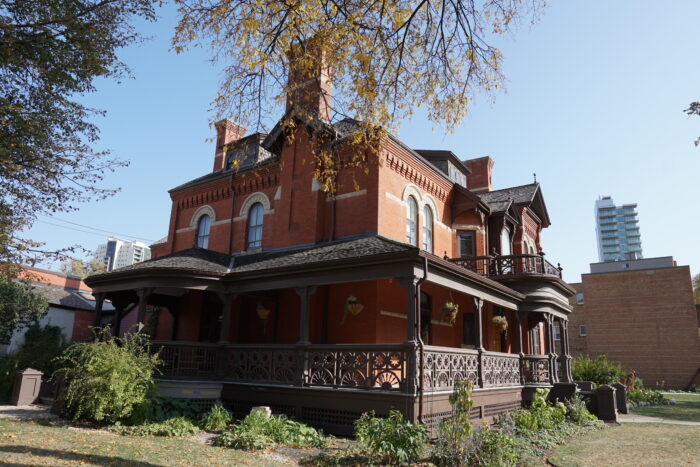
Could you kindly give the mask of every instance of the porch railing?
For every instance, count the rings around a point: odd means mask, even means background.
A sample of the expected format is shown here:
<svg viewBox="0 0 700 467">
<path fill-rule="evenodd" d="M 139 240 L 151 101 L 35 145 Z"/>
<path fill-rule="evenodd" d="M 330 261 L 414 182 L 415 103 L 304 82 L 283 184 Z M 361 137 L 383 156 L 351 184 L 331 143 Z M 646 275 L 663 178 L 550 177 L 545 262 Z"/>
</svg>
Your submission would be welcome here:
<svg viewBox="0 0 700 467">
<path fill-rule="evenodd" d="M 160 352 L 162 377 L 180 379 L 211 379 L 249 383 L 407 392 L 413 367 L 415 377 L 420 378 L 419 355 L 401 345 L 314 345 L 304 346 L 282 345 L 223 345 L 200 343 L 153 341 L 153 349 Z M 549 357 L 511 354 L 425 345 L 423 359 L 423 388 L 424 392 L 450 391 L 458 379 L 467 379 L 477 388 L 509 387 L 524 384 L 550 384 L 551 374 Z"/>
<path fill-rule="evenodd" d="M 447 259 L 452 263 L 481 275 L 488 276 L 520 275 L 535 274 L 551 275 L 562 278 L 562 270 L 559 266 L 555 266 L 544 258 L 542 255 L 506 255 L 504 256 L 477 256 Z"/>
</svg>

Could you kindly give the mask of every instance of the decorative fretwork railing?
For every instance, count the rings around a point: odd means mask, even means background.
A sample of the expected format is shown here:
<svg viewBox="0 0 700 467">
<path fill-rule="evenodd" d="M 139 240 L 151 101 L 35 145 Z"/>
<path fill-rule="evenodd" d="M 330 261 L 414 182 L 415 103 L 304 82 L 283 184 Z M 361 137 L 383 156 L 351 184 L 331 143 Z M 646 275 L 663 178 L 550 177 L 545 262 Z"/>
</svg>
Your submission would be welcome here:
<svg viewBox="0 0 700 467">
<path fill-rule="evenodd" d="M 492 387 L 517 386 L 521 385 L 520 370 L 520 357 L 516 354 L 507 354 L 492 352 L 483 352 L 481 356 L 482 360 L 482 371 L 483 387 Z"/>
<path fill-rule="evenodd" d="M 444 347 L 426 346 L 424 351 L 423 364 L 423 386 L 425 391 L 434 391 L 451 390 L 458 379 L 467 379 L 471 382 L 473 386 L 478 387 L 479 365 L 479 355 L 478 351 Z"/>
<path fill-rule="evenodd" d="M 542 355 L 543 356 L 535 355 L 526 355 L 523 359 L 523 379 L 525 384 L 549 384 L 551 379 L 550 366 L 550 357 Z"/>
<path fill-rule="evenodd" d="M 162 377 L 181 379 L 213 379 L 236 382 L 403 392 L 407 392 L 411 368 L 415 368 L 415 378 L 420 378 L 419 355 L 400 345 L 316 345 L 302 346 L 280 345 L 222 345 L 198 343 L 155 341 L 152 348 L 160 352 Z M 549 357 L 511 354 L 444 347 L 425 346 L 423 357 L 423 388 L 425 392 L 450 391 L 458 379 L 467 379 L 477 388 L 511 387 L 523 384 L 549 384 L 551 374 Z M 413 360 L 416 366 L 410 367 Z"/>
<path fill-rule="evenodd" d="M 407 379 L 407 353 L 405 347 L 398 345 L 313 345 L 301 347 L 278 345 L 223 345 L 181 342 L 162 342 L 154 341 L 153 349 L 160 352 L 160 357 L 163 362 L 160 369 L 163 377 L 195 379 L 216 379 L 246 382 L 393 391 L 404 390 Z"/>
<path fill-rule="evenodd" d="M 506 256 L 477 256 L 448 259 L 450 262 L 481 275 L 488 276 L 520 275 L 535 274 L 551 275 L 562 278 L 561 267 L 555 266 L 548 261 L 541 255 L 508 255 Z"/>
</svg>

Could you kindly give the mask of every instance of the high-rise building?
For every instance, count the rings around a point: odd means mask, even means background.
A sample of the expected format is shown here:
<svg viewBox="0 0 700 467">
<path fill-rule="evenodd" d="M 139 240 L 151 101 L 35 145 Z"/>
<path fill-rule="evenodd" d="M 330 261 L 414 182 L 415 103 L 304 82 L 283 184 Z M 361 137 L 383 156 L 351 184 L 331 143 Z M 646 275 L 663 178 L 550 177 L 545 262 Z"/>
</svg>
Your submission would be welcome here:
<svg viewBox="0 0 700 467">
<path fill-rule="evenodd" d="M 151 253 L 150 249 L 145 243 L 134 241 L 135 242 L 118 239 L 113 237 L 109 237 L 107 243 L 98 246 L 95 255 L 95 259 L 104 262 L 109 271 L 133 264 L 142 262 L 151 258 Z"/>
<path fill-rule="evenodd" d="M 637 204 L 627 204 L 616 206 L 610 196 L 603 196 L 596 201 L 595 206 L 596 228 L 599 262 L 630 260 L 643 258 L 637 208 Z"/>
</svg>

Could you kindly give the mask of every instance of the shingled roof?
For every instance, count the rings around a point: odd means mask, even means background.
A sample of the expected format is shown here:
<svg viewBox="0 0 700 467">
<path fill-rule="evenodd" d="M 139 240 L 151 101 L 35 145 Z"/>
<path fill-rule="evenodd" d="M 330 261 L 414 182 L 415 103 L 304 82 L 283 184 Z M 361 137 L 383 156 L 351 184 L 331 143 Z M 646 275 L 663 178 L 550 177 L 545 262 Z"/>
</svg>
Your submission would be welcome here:
<svg viewBox="0 0 700 467">
<path fill-rule="evenodd" d="M 539 183 L 530 184 L 486 192 L 476 194 L 491 208 L 492 212 L 505 212 L 513 203 L 517 206 L 525 206 L 530 207 L 535 214 L 543 221 L 543 227 L 550 225 L 550 221 L 542 195 Z"/>
<path fill-rule="evenodd" d="M 64 308 L 87 311 L 94 311 L 95 301 L 94 297 L 88 292 L 75 289 L 37 282 L 31 282 L 35 292 L 40 294 L 45 297 L 50 306 L 56 306 Z M 110 311 L 114 308 L 106 301 L 103 306 L 103 311 Z"/>
</svg>

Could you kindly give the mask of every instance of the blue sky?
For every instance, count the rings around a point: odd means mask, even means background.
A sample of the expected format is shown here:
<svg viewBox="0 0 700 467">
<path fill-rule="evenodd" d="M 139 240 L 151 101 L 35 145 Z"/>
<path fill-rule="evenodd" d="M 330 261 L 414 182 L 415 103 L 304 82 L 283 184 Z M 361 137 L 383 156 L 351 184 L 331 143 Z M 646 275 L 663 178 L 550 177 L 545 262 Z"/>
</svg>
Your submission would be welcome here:
<svg viewBox="0 0 700 467">
<path fill-rule="evenodd" d="M 611 195 L 617 204 L 638 202 L 644 257 L 673 255 L 680 265 L 690 265 L 694 273 L 700 272 L 700 218 L 697 214 L 700 151 L 691 142 L 700 135 L 700 118 L 688 118 L 682 111 L 691 101 L 700 99 L 700 49 L 697 45 L 697 19 L 700 15 L 700 1 L 552 1 L 538 24 L 525 26 L 497 42 L 503 53 L 507 87 L 493 103 L 485 97 L 477 99 L 462 126 L 449 135 L 426 124 L 422 111 L 401 125 L 399 137 L 411 147 L 449 149 L 463 158 L 490 156 L 495 160 L 494 188 L 530 183 L 535 172 L 542 188 L 553 225 L 543 233 L 543 248 L 549 260 L 563 266 L 565 279 L 575 283 L 597 257 L 593 208 L 598 195 Z M 101 145 L 132 164 L 107 178 L 106 186 L 121 186 L 122 192 L 105 201 L 84 204 L 78 212 L 57 214 L 54 219 L 42 216 L 27 235 L 54 248 L 78 243 L 92 250 L 108 236 L 60 228 L 47 222 L 86 231 L 63 220 L 153 241 L 166 236 L 171 206 L 167 189 L 212 170 L 213 152 L 210 103 L 217 90 L 218 72 L 209 62 L 207 50 L 195 49 L 179 55 L 170 50 L 170 39 L 177 16 L 172 6 L 164 6 L 157 23 L 139 23 L 138 28 L 152 39 L 122 51 L 120 56 L 132 69 L 135 79 L 97 82 L 97 92 L 83 98 L 88 105 L 108 111 L 106 116 L 96 120 L 102 131 Z"/>
</svg>

